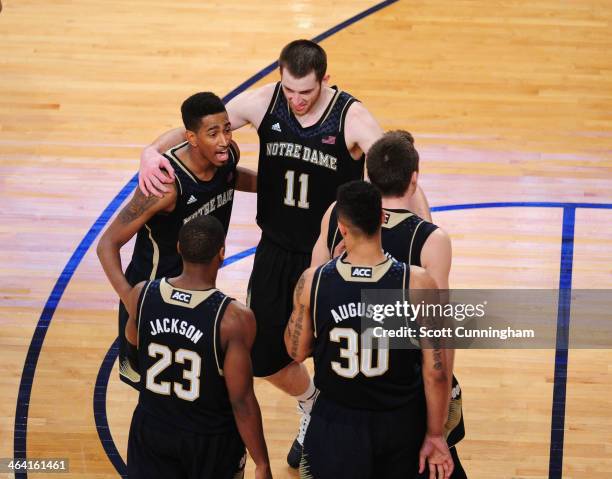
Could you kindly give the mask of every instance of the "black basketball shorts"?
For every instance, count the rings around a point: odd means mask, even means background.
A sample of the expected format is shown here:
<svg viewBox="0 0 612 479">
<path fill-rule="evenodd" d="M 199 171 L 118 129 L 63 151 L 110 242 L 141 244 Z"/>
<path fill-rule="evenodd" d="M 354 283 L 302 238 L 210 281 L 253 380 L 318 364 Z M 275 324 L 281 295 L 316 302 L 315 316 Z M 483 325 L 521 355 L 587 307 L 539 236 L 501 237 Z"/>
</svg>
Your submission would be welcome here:
<svg viewBox="0 0 612 479">
<path fill-rule="evenodd" d="M 349 409 L 328 400 L 321 394 L 314 406 L 304 444 L 304 449 L 300 467 L 300 479 L 404 479 L 414 477 L 418 471 L 419 452 L 426 430 L 426 411 L 424 399 L 415 400 L 412 405 L 391 411 L 369 411 Z"/>
<path fill-rule="evenodd" d="M 244 445 L 236 429 L 221 435 L 204 435 L 179 429 L 150 415 L 137 406 L 134 412 L 129 433 L 127 466 L 129 479 L 243 479 L 246 454 Z"/>
<path fill-rule="evenodd" d="M 288 354 L 284 342 L 284 332 L 293 308 L 293 294 L 295 286 L 303 271 L 310 266 L 311 254 L 302 253 L 285 250 L 262 235 L 256 250 L 252 273 L 249 282 L 247 304 L 254 312 L 257 325 L 257 332 L 252 351 L 253 371 L 255 376 L 260 377 L 269 376 L 279 371 L 289 364 L 292 360 Z"/>
</svg>

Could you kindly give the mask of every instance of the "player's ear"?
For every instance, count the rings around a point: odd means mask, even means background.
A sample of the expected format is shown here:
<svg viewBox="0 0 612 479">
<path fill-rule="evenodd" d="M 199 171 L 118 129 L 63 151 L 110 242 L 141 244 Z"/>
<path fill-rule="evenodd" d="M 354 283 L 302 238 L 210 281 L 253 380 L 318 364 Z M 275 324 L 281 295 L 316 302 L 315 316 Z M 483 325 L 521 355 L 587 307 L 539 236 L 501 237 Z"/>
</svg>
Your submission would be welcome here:
<svg viewBox="0 0 612 479">
<path fill-rule="evenodd" d="M 186 139 L 192 147 L 196 148 L 198 143 L 197 138 L 197 134 L 194 132 L 190 130 L 186 130 L 185 133 L 185 137 Z"/>
<path fill-rule="evenodd" d="M 221 265 L 222 264 L 225 258 L 225 246 L 222 246 L 219 252 L 219 257 Z"/>
<path fill-rule="evenodd" d="M 416 186 L 418 182 L 418 171 L 414 171 L 411 177 L 410 184 L 411 186 L 416 187 Z"/>
<path fill-rule="evenodd" d="M 177 246 L 176 244 L 177 251 L 179 254 L 180 256 L 181 254 L 180 244 L 178 240 L 177 242 Z"/>
<path fill-rule="evenodd" d="M 348 229 L 341 221 L 342 220 L 338 219 L 338 228 L 343 238 L 346 237 L 346 236 Z"/>
<path fill-rule="evenodd" d="M 323 77 L 322 80 L 322 85 L 326 87 L 329 86 L 330 75 L 326 73 Z"/>
</svg>

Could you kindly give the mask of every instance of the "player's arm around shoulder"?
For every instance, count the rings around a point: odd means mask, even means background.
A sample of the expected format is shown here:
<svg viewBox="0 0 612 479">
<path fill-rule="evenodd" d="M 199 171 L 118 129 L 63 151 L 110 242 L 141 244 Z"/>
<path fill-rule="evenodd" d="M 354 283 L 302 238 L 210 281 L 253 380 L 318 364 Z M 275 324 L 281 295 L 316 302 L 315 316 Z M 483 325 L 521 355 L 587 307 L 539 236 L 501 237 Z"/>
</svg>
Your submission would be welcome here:
<svg viewBox="0 0 612 479">
<path fill-rule="evenodd" d="M 185 140 L 185 127 L 180 127 L 166 132 L 157 138 L 154 142 L 143 149 L 140 156 L 139 177 L 139 187 L 143 193 L 147 196 L 152 194 L 156 196 L 161 197 L 169 191 L 168 183 L 172 183 L 175 179 L 174 174 L 174 170 L 168 159 L 162 153 Z"/>
<path fill-rule="evenodd" d="M 226 106 L 232 130 L 240 128 L 250 123 L 256 129 L 258 129 L 269 105 L 276 85 L 275 83 L 270 83 L 258 88 L 247 90 L 239 94 L 228 102 Z"/>
<path fill-rule="evenodd" d="M 169 191 L 161 198 L 154 196 L 147 197 L 137 188 L 130 201 L 122 209 L 117 216 L 105 231 L 98 244 L 96 251 L 101 264 L 111 284 L 125 305 L 131 288 L 124 275 L 121 264 L 120 249 L 126 243 L 143 227 L 146 222 L 156 214 L 162 212 L 169 212 L 174 209 L 177 197 L 176 186 L 172 184 Z"/>
<path fill-rule="evenodd" d="M 271 474 L 267 448 L 264 437 L 260 408 L 254 392 L 251 356 L 251 349 L 255 338 L 256 330 L 255 318 L 253 312 L 246 306 L 236 301 L 232 301 L 228 306 L 221 321 L 220 332 L 221 344 L 225 354 L 223 370 L 229 397 L 238 429 L 243 441 L 255 463 L 257 478 L 272 478 Z"/>
<path fill-rule="evenodd" d="M 430 234 L 425 243 L 421 252 L 421 264 L 436 282 L 438 289 L 449 289 L 449 277 L 452 260 L 452 246 L 450 237 L 443 229 L 437 228 L 434 232 Z"/>
<path fill-rule="evenodd" d="M 297 283 L 294 291 L 293 300 L 293 310 L 285 331 L 284 337 L 285 343 L 289 356 L 298 362 L 302 362 L 312 353 L 314 338 L 313 324 L 311 316 L 310 303 L 311 290 L 314 273 L 317 269 L 311 267 L 304 271 Z"/>
<path fill-rule="evenodd" d="M 336 202 L 333 202 L 326 211 L 322 219 L 319 236 L 313 248 L 310 267 L 317 267 L 325 263 L 331 259 L 329 251 L 327 247 L 327 239 L 329 228 L 330 217 Z"/>
<path fill-rule="evenodd" d="M 347 146 L 354 158 L 359 158 L 362 153 L 367 153 L 371 146 L 375 142 L 383 135 L 383 131 L 379 123 L 365 106 L 360 102 L 354 102 L 348 109 L 345 121 L 345 138 Z"/>
</svg>

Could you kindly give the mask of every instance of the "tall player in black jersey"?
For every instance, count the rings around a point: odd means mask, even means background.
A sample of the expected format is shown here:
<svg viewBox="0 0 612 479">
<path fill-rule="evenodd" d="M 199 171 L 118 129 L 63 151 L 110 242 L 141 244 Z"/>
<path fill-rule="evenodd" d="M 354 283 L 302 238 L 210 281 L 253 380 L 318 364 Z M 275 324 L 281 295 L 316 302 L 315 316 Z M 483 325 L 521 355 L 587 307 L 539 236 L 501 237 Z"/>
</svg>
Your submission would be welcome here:
<svg viewBox="0 0 612 479">
<path fill-rule="evenodd" d="M 127 356 L 127 347 L 123 333 L 127 319 L 127 313 L 124 306 L 127 294 L 133 285 L 141 281 L 180 274 L 181 262 L 176 247 L 179 229 L 185 223 L 201 215 L 212 215 L 219 219 L 227 233 L 232 209 L 234 189 L 256 192 L 256 173 L 237 166 L 240 152 L 232 139 L 228 116 L 222 101 L 213 93 L 198 93 L 186 99 L 181 108 L 186 131 L 183 142 L 170 149 L 166 154 L 168 161 L 176 168 L 175 181 L 162 198 L 144 196 L 139 189 L 105 232 L 99 242 L 97 250 L 100 261 L 113 287 L 121 299 L 119 307 L 120 379 L 136 388 L 139 382 L 139 373 L 131 368 Z M 137 234 L 131 262 L 123 275 L 120 248 Z"/>
<path fill-rule="evenodd" d="M 292 361 L 284 349 L 283 332 L 291 312 L 291 294 L 300 275 L 310 263 L 310 257 L 322 216 L 335 197 L 337 187 L 348 181 L 361 178 L 363 174 L 363 155 L 382 134 L 382 129 L 368 110 L 350 94 L 327 86 L 327 59 L 324 49 L 309 40 L 297 40 L 284 47 L 279 58 L 281 81 L 239 94 L 226 105 L 233 130 L 250 123 L 258 132 L 260 143 L 258 174 L 257 222 L 262 231 L 249 284 L 249 304 L 254 310 L 258 326 L 257 338 L 253 350 L 254 372 L 297 399 L 302 413 L 300 430 L 288 456 L 289 465 L 297 467 L 301 453 L 301 445 L 316 391 L 305 367 Z M 162 182 L 168 180 L 159 170 L 160 165 L 167 171 L 172 171 L 158 152 L 175 143 L 182 132 L 176 130 L 165 134 L 142 153 L 140 187 L 149 194 L 164 189 Z M 429 216 L 426 199 L 420 189 L 414 197 L 413 208 Z"/>
<path fill-rule="evenodd" d="M 440 289 L 448 289 L 452 255 L 450 238 L 441 228 L 413 214 L 409 209 L 409 199 L 415 190 L 418 176 L 419 158 L 412 135 L 405 131 L 393 131 L 384 134 L 369 150 L 366 161 L 368 176 L 372 184 L 378 188 L 382 195 L 382 205 L 385 216 L 382 227 L 382 245 L 385 252 L 390 254 L 396 259 L 407 264 L 424 267 L 434 280 Z M 444 428 L 455 468 L 451 479 L 465 479 L 467 476 L 460 462 L 455 446 L 465 435 L 463 418 L 461 388 L 453 375 L 449 416 Z M 320 266 L 328 261 L 343 249 L 342 236 L 339 230 L 336 205 L 331 205 L 321 222 L 321 232 L 314 249 L 311 266 Z"/>
<path fill-rule="evenodd" d="M 380 192 L 370 183 L 356 181 L 339 187 L 337 206 L 339 227 L 346 244 L 346 253 L 320 267 L 307 269 L 300 278 L 294 294 L 294 309 L 285 333 L 286 348 L 295 360 L 302 361 L 312 353 L 315 367 L 315 382 L 320 394 L 311 414 L 312 418 L 306 435 L 300 471 L 302 479 L 338 479 L 411 478 L 429 462 L 431 477 L 448 478 L 453 470 L 452 460 L 443 435 L 448 408 L 452 370 L 452 352 L 439 349 L 392 349 L 379 341 L 377 347 L 367 343 L 368 335 L 362 328 L 360 308 L 363 290 L 395 290 L 411 299 L 417 290 L 436 290 L 436 283 L 424 269 L 407 265 L 385 255 L 381 243 L 381 225 L 383 218 Z"/>
<path fill-rule="evenodd" d="M 126 300 L 130 314 L 124 334 L 131 345 L 131 361 L 138 363 L 142 372 L 138 404 L 133 414 L 128 443 L 128 474 L 131 479 L 146 478 L 234 479 L 243 477 L 246 445 L 256 465 L 256 478 L 271 479 L 268 455 L 263 433 L 260 409 L 254 393 L 250 353 L 256 330 L 254 315 L 250 309 L 225 295 L 215 287 L 217 272 L 224 259 L 225 228 L 214 216 L 203 216 L 184 225 L 179 232 L 178 246 L 183 262 L 183 272 L 177 277 L 141 282 L 129 291 Z"/>
</svg>

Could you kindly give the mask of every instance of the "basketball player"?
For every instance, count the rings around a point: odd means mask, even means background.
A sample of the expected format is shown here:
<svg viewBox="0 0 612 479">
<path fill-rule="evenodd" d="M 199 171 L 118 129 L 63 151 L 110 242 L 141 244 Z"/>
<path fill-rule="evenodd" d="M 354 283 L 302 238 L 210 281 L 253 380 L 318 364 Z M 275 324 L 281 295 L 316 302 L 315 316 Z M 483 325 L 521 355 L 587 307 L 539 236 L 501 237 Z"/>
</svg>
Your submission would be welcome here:
<svg viewBox="0 0 612 479">
<path fill-rule="evenodd" d="M 131 479 L 177 478 L 232 479 L 244 477 L 245 445 L 256 463 L 256 478 L 272 478 L 263 432 L 260 409 L 254 393 L 250 353 L 256 328 L 252 311 L 215 288 L 217 272 L 224 259 L 225 229 L 215 216 L 202 216 L 184 225 L 179 232 L 178 249 L 183 261 L 183 271 L 179 276 L 138 283 L 128 294 L 129 319 L 124 333 L 131 346 L 131 360 L 140 364 L 141 372 L 139 400 L 133 415 L 128 442 L 128 474 Z"/>
<path fill-rule="evenodd" d="M 449 403 L 452 368 L 452 352 L 444 352 L 437 346 L 433 349 L 414 350 L 389 348 L 378 342 L 378 348 L 367 344 L 367 332 L 362 330 L 362 317 L 365 313 L 359 311 L 363 290 L 395 290 L 401 294 L 408 291 L 410 301 L 417 290 L 435 290 L 436 283 L 423 268 L 406 265 L 384 254 L 381 242 L 381 226 L 383 215 L 380 192 L 372 185 L 362 180 L 340 186 L 337 197 L 338 226 L 346 243 L 346 253 L 322 266 L 305 270 L 296 287 L 293 312 L 285 333 L 286 348 L 296 361 L 302 361 L 312 353 L 315 369 L 315 383 L 320 392 L 311 414 L 311 421 L 306 435 L 300 473 L 303 479 L 349 478 L 354 479 L 384 478 L 389 479 L 414 477 L 418 470 L 423 471 L 427 459 L 431 477 L 448 478 L 453 470 L 452 460 L 443 434 Z"/>
<path fill-rule="evenodd" d="M 127 313 L 124 305 L 132 286 L 140 281 L 181 274 L 181 261 L 176 249 L 176 243 L 181 225 L 197 217 L 210 214 L 220 220 L 226 232 L 229 225 L 233 201 L 234 189 L 256 192 L 256 174 L 238 166 L 239 154 L 237 146 L 233 141 L 228 116 L 222 101 L 213 93 L 198 93 L 185 100 L 181 109 L 186 130 L 183 142 L 170 149 L 166 154 L 167 161 L 175 167 L 175 180 L 163 197 L 146 197 L 138 190 L 105 232 L 97 247 L 98 256 L 106 274 L 121 300 L 119 307 L 120 379 L 136 388 L 139 383 L 139 375 L 129 364 L 123 332 L 127 319 Z M 131 261 L 124 275 L 122 270 L 120 248 L 135 235 L 137 236 Z"/>
<path fill-rule="evenodd" d="M 338 186 L 363 176 L 364 154 L 382 134 L 382 130 L 370 112 L 350 94 L 327 86 L 327 59 L 325 51 L 317 44 L 307 40 L 296 40 L 284 47 L 279 58 L 281 81 L 239 94 L 227 104 L 227 109 L 233 130 L 250 123 L 257 130 L 260 142 L 258 177 L 257 222 L 262 231 L 249 284 L 248 304 L 254 311 L 258 325 L 257 335 L 253 351 L 254 374 L 264 377 L 277 387 L 296 398 L 302 413 L 299 432 L 288 456 L 288 463 L 293 467 L 298 467 L 303 439 L 309 420 L 308 414 L 316 397 L 316 391 L 305 367 L 292 361 L 284 348 L 283 333 L 291 312 L 293 288 L 301 274 L 309 265 L 321 218 L 333 200 Z M 172 171 L 158 152 L 175 142 L 182 132 L 177 130 L 164 135 L 143 152 L 140 187 L 150 194 L 163 189 L 164 176 L 159 170 L 159 166 Z M 429 215 L 424 195 L 419 191 L 412 206 Z"/>
<path fill-rule="evenodd" d="M 436 282 L 438 288 L 445 290 L 449 288 L 449 277 L 452 255 L 450 238 L 442 229 L 410 212 L 409 207 L 409 199 L 416 189 L 420 156 L 414 146 L 414 140 L 411 134 L 405 131 L 392 131 L 384 134 L 369 150 L 366 160 L 366 167 L 370 181 L 382 193 L 382 205 L 385 216 L 382 227 L 382 245 L 384 250 L 394 258 L 409 265 L 422 266 Z M 462 409 L 461 388 L 453 375 L 449 416 L 444 428 L 455 468 L 451 479 L 463 479 L 467 477 L 459 459 L 455 446 L 465 435 Z M 311 266 L 321 266 L 343 249 L 342 236 L 339 231 L 338 225 L 337 208 L 333 203 L 326 213 L 321 224 L 321 232 L 314 249 Z"/>
</svg>

